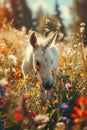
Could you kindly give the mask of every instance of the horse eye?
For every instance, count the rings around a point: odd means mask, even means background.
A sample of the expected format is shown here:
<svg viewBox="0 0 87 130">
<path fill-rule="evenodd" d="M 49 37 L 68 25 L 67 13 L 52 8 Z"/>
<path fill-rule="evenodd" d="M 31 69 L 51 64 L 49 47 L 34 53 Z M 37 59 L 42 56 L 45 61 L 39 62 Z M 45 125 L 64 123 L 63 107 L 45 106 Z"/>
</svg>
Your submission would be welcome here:
<svg viewBox="0 0 87 130">
<path fill-rule="evenodd" d="M 37 61 L 34 63 L 38 66 L 40 66 L 40 62 L 38 61 Z"/>
</svg>

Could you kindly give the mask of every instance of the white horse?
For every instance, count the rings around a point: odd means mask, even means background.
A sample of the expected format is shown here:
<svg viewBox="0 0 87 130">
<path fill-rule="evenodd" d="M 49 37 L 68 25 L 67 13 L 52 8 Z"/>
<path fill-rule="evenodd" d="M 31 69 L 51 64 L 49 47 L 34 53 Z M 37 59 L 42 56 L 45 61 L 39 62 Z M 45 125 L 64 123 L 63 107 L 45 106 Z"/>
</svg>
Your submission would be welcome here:
<svg viewBox="0 0 87 130">
<path fill-rule="evenodd" d="M 49 90 L 55 85 L 56 81 L 56 73 L 55 71 L 55 76 L 52 75 L 52 69 L 57 70 L 58 66 L 58 58 L 59 60 L 58 50 L 55 44 L 56 39 L 57 35 L 57 32 L 56 32 L 53 34 L 47 39 L 42 39 L 36 36 L 36 33 L 33 31 L 30 36 L 30 44 L 26 51 L 26 52 L 22 65 L 22 71 L 24 75 L 24 77 L 30 72 L 28 71 L 32 71 L 32 69 L 37 73 L 37 77 L 39 81 L 40 81 L 42 85 L 45 89 L 45 90 Z"/>
</svg>

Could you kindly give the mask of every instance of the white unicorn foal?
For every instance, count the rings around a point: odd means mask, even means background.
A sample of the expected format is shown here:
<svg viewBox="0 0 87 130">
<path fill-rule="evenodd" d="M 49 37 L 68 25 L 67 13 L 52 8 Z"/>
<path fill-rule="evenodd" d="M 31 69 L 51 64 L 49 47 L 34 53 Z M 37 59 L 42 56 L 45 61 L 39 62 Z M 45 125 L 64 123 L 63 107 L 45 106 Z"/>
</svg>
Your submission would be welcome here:
<svg viewBox="0 0 87 130">
<path fill-rule="evenodd" d="M 39 80 L 42 84 L 42 86 L 46 89 L 44 90 L 49 90 L 55 85 L 56 81 L 56 75 L 55 78 L 52 74 L 52 68 L 56 70 L 57 70 L 58 64 L 58 60 L 59 56 L 58 55 L 58 51 L 56 46 L 55 43 L 57 35 L 57 32 L 56 32 L 49 37 L 51 38 L 46 39 L 44 44 L 44 39 L 41 39 L 36 36 L 35 32 L 32 32 L 30 36 L 30 46 L 27 48 L 25 57 L 22 64 L 22 69 L 24 76 L 25 77 L 29 72 L 30 70 L 31 72 L 33 68 L 34 70 L 37 74 L 38 81 Z"/>
</svg>

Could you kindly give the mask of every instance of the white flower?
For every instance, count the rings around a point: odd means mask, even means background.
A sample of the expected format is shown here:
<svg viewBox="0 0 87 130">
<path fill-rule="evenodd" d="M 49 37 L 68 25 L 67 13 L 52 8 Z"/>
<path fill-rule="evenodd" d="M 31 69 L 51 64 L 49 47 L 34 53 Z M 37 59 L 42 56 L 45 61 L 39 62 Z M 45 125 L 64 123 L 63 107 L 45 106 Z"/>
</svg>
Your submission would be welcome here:
<svg viewBox="0 0 87 130">
<path fill-rule="evenodd" d="M 80 26 L 85 26 L 87 25 L 83 22 L 84 23 L 80 23 Z"/>
<path fill-rule="evenodd" d="M 16 56 L 11 54 L 11 55 L 8 56 L 8 58 L 13 60 L 13 64 L 16 65 L 17 63 L 17 57 Z"/>
<path fill-rule="evenodd" d="M 0 81 L 0 85 L 3 87 L 6 85 L 8 85 L 8 81 L 5 79 L 1 79 Z"/>
<path fill-rule="evenodd" d="M 76 44 L 73 45 L 74 49 L 75 48 L 79 46 Z"/>
<path fill-rule="evenodd" d="M 37 130 L 40 130 L 44 128 L 46 124 L 42 124 L 44 125 L 39 125 L 37 128 Z"/>
<path fill-rule="evenodd" d="M 83 27 L 80 27 L 80 33 L 83 33 L 85 31 L 85 27 L 81 26 Z"/>
<path fill-rule="evenodd" d="M 60 32 L 59 33 L 59 39 L 61 40 L 64 36 L 64 34 Z"/>
<path fill-rule="evenodd" d="M 10 72 L 10 68 L 5 68 L 4 72 L 5 70 L 5 74 L 8 74 Z"/>
<path fill-rule="evenodd" d="M 56 126 L 55 130 L 65 130 L 65 124 L 62 122 L 58 122 L 56 125 Z"/>
<path fill-rule="evenodd" d="M 47 115 L 37 115 L 34 119 L 35 124 L 43 124 L 49 122 L 49 120 L 50 120 L 48 116 L 50 114 L 45 114 Z"/>
<path fill-rule="evenodd" d="M 16 70 L 15 68 L 12 68 L 12 71 L 13 73 L 17 71 Z"/>
<path fill-rule="evenodd" d="M 46 19 L 46 24 L 50 23 L 50 19 Z"/>
<path fill-rule="evenodd" d="M 79 42 L 78 46 L 82 46 L 84 44 L 80 43 Z"/>
</svg>

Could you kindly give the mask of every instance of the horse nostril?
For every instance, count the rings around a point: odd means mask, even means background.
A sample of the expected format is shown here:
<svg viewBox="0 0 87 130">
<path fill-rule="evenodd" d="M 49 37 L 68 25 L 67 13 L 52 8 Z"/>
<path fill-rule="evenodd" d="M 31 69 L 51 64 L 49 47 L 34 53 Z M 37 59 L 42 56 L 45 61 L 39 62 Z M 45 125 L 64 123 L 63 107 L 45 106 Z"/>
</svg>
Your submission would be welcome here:
<svg viewBox="0 0 87 130">
<path fill-rule="evenodd" d="M 46 81 L 46 86 L 49 86 L 50 84 L 49 80 L 47 83 Z"/>
<path fill-rule="evenodd" d="M 53 83 L 50 83 L 49 81 L 44 84 L 43 83 L 43 87 L 47 90 L 50 90 L 53 85 Z"/>
</svg>

